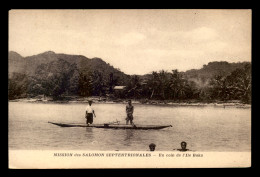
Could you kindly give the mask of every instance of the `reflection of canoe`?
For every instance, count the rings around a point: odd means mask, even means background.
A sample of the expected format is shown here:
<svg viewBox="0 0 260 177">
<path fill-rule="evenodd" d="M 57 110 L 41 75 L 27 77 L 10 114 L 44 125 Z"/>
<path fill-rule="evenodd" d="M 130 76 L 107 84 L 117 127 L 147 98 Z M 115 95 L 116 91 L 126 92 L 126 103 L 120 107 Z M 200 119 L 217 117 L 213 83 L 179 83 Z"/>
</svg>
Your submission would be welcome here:
<svg viewBox="0 0 260 177">
<path fill-rule="evenodd" d="M 98 128 L 103 128 L 120 129 L 139 129 L 143 130 L 154 129 L 164 129 L 162 128 L 173 127 L 170 125 L 133 125 L 117 124 L 91 124 L 89 125 L 77 123 L 61 123 L 47 122 L 61 127 L 81 127 Z"/>
</svg>

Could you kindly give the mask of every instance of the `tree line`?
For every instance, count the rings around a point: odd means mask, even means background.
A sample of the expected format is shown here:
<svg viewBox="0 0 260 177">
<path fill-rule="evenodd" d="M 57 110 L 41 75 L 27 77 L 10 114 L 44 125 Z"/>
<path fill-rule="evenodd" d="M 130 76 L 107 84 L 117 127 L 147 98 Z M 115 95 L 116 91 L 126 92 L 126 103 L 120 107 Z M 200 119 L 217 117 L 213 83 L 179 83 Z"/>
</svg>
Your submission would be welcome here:
<svg viewBox="0 0 260 177">
<path fill-rule="evenodd" d="M 142 99 L 173 100 L 177 101 L 194 99 L 200 101 L 206 101 L 221 100 L 225 101 L 230 100 L 240 100 L 249 104 L 251 100 L 251 64 L 247 64 L 244 68 L 234 70 L 230 75 L 226 76 L 216 75 L 210 79 L 209 84 L 205 87 L 201 87 L 194 82 L 185 77 L 177 70 L 173 70 L 169 72 L 162 70 L 158 72 L 155 71 L 145 78 L 135 75 L 131 76 L 128 80 L 124 80 L 114 73 L 106 73 L 88 68 L 79 69 L 76 64 L 71 64 L 62 59 L 45 64 L 42 64 L 38 66 L 33 76 L 29 76 L 25 74 L 18 73 L 14 73 L 12 77 L 8 79 L 8 98 L 11 99 L 30 97 L 41 95 L 49 96 L 56 100 L 62 99 L 67 95 L 73 95 L 85 97 L 92 96 L 112 96 L 115 98 L 126 99 L 124 98 Z M 126 88 L 116 93 L 113 88 L 118 85 L 121 85 L 123 82 Z"/>
</svg>

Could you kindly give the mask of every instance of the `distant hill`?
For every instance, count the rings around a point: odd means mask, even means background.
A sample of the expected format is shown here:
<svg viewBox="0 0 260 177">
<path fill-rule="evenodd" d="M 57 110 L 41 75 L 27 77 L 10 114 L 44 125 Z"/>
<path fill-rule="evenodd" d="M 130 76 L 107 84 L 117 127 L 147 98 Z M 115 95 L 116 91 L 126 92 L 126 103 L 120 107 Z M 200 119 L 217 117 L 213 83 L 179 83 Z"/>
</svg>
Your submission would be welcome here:
<svg viewBox="0 0 260 177">
<path fill-rule="evenodd" d="M 183 75 L 186 79 L 191 80 L 195 82 L 200 86 L 203 87 L 207 85 L 209 80 L 216 75 L 226 76 L 230 74 L 231 74 L 231 72 L 239 68 L 242 68 L 247 64 L 251 62 L 246 62 L 230 63 L 223 61 L 217 62 L 217 61 L 215 62 L 210 62 L 206 65 L 202 65 L 204 66 L 200 69 L 195 69 L 187 70 L 186 72 L 182 72 Z"/>
<path fill-rule="evenodd" d="M 8 67 L 8 71 L 9 71 L 8 73 L 10 78 L 13 75 L 11 74 L 15 72 L 20 73 L 24 73 L 25 71 L 25 63 L 26 65 L 24 58 L 19 54 L 15 52 L 11 51 L 10 53 L 9 51 Z"/>
<path fill-rule="evenodd" d="M 174 73 L 163 71 L 142 75 L 127 75 L 104 61 L 100 58 L 93 58 L 91 59 L 81 55 L 75 55 L 59 54 L 49 51 L 36 55 L 24 57 L 16 52 L 9 52 L 8 95 L 9 100 L 13 99 L 31 97 L 42 95 L 51 96 L 53 100 L 63 100 L 67 96 L 103 96 L 111 98 L 132 98 L 159 99 L 182 100 L 193 99 L 211 101 L 216 99 L 227 100 L 237 99 L 249 103 L 251 98 L 251 62 L 229 63 L 225 61 L 217 62 L 211 62 L 199 69 L 194 69 L 183 72 L 179 72 L 173 67 Z M 118 92 L 114 91 L 114 87 L 119 85 L 126 85 L 125 89 Z M 215 75 L 220 75 L 225 77 L 219 77 L 214 80 L 210 81 Z"/>
<path fill-rule="evenodd" d="M 235 70 L 239 68 L 242 69 L 247 64 L 251 62 L 243 62 L 233 63 L 229 63 L 225 61 L 218 61 L 220 62 L 214 61 L 216 62 L 210 62 L 206 65 L 202 65 L 204 66 L 200 69 L 194 69 L 188 70 L 185 72 L 180 72 L 183 76 L 184 78 L 188 80 L 193 81 L 197 84 L 198 87 L 204 87 L 208 86 L 210 79 L 216 75 L 226 76 L 230 74 Z M 148 80 L 152 77 L 152 74 L 147 74 L 139 76 L 142 82 L 143 81 L 144 82 Z"/>
<path fill-rule="evenodd" d="M 96 58 L 90 59 L 84 56 L 80 55 L 78 55 L 58 54 L 52 51 L 48 51 L 40 54 L 26 57 L 22 57 L 21 55 L 16 52 L 10 50 L 8 58 L 9 62 L 9 77 L 11 77 L 13 73 L 23 73 L 28 75 L 29 76 L 33 76 L 36 70 L 36 68 L 42 64 L 46 64 L 51 62 L 54 61 L 59 61 L 57 60 L 62 59 L 72 64 L 76 64 L 78 69 L 81 70 L 87 70 L 92 72 L 97 71 L 104 73 L 108 78 L 110 73 L 113 73 L 114 77 L 118 79 L 118 83 L 120 84 L 124 84 L 126 80 L 130 78 L 130 76 L 122 72 L 105 62 L 101 59 L 100 58 Z"/>
<path fill-rule="evenodd" d="M 104 74 L 108 79 L 110 74 L 113 73 L 113 75 L 118 81 L 118 85 L 125 85 L 130 78 L 130 75 L 128 75 L 115 68 L 101 59 L 102 58 L 93 58 L 91 59 L 81 55 L 58 54 L 52 51 L 48 51 L 40 54 L 26 57 L 22 57 L 21 55 L 13 51 L 9 51 L 9 77 L 11 77 L 13 73 L 23 73 L 32 76 L 34 75 L 36 68 L 42 64 L 45 64 L 62 59 L 70 63 L 71 65 L 75 63 L 80 71 L 81 70 L 95 72 L 93 71 L 98 71 Z M 248 62 L 229 63 L 225 61 L 215 62 L 210 62 L 206 65 L 205 65 L 200 69 L 192 69 L 185 72 L 180 73 L 187 79 L 193 81 L 200 87 L 207 86 L 209 81 L 213 76 L 218 75 L 227 76 L 233 71 L 239 68 L 243 68 Z M 144 75 L 140 75 L 141 82 L 151 78 L 151 74 Z"/>
</svg>

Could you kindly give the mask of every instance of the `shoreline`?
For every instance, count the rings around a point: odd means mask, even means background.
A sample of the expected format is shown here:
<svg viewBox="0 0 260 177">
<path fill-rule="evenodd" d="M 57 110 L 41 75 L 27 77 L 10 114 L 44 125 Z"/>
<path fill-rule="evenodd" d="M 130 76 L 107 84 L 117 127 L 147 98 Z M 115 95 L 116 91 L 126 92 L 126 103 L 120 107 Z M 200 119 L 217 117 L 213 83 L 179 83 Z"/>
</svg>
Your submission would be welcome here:
<svg viewBox="0 0 260 177">
<path fill-rule="evenodd" d="M 251 108 L 251 104 L 246 104 L 241 102 L 237 100 L 232 100 L 224 102 L 225 101 L 223 101 L 201 102 L 196 100 L 178 101 L 168 100 L 152 100 L 136 99 L 132 99 L 132 103 L 135 104 L 148 105 L 169 106 L 206 106 L 221 107 L 226 108 L 226 107 L 247 108 Z M 85 97 L 83 98 L 79 98 L 67 100 L 51 100 L 45 99 L 29 98 L 25 98 L 10 100 L 7 101 L 10 102 L 17 102 L 38 103 L 59 103 L 63 104 L 74 103 L 88 103 L 88 99 L 94 100 L 93 101 L 93 103 L 98 104 L 127 104 L 127 99 L 102 99 L 95 97 Z"/>
</svg>

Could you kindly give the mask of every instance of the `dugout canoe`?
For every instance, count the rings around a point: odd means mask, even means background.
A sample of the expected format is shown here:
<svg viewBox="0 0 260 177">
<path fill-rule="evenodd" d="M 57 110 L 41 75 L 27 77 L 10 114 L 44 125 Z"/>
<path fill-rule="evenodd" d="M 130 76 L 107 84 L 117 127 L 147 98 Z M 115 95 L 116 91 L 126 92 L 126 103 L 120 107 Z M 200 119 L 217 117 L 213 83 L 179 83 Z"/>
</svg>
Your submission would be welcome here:
<svg viewBox="0 0 260 177">
<path fill-rule="evenodd" d="M 132 126 L 134 125 L 118 124 L 89 124 L 91 125 L 76 123 L 62 123 L 48 122 L 48 123 L 62 127 L 79 127 L 94 128 L 98 128 L 115 129 L 137 129 L 142 130 L 157 129 L 161 129 L 169 127 L 172 127 L 172 125 L 137 125 L 139 124 Z"/>
</svg>

